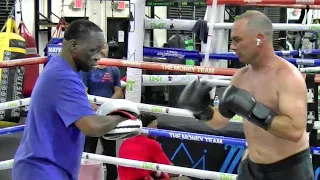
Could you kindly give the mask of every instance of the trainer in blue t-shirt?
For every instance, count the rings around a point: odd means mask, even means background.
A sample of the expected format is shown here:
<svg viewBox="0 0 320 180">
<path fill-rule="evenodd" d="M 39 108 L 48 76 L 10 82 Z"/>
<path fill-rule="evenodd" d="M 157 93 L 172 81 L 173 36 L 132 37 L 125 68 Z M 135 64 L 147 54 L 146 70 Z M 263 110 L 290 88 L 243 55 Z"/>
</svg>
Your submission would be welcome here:
<svg viewBox="0 0 320 180">
<path fill-rule="evenodd" d="M 96 68 L 89 72 L 82 72 L 82 76 L 84 85 L 86 86 L 88 90 L 88 94 L 93 95 L 109 98 L 123 98 L 123 97 L 120 80 L 120 72 L 118 67 L 112 66 L 101 66 Z"/>
<path fill-rule="evenodd" d="M 98 65 L 96 68 L 89 72 L 82 72 L 83 82 L 87 89 L 88 94 L 103 97 L 116 99 L 120 99 L 124 98 L 123 91 L 121 87 L 120 78 L 120 71 L 118 67 L 112 66 L 104 66 Z M 84 150 L 85 152 L 94 153 L 96 152 L 99 138 L 103 149 L 102 154 L 108 156 L 117 156 L 116 147 L 116 141 L 110 141 L 103 138 L 93 137 L 89 137 L 87 136 L 85 140 Z M 106 179 L 118 179 L 117 166 L 110 164 L 106 164 L 107 171 L 107 175 Z M 102 49 L 102 56 L 107 58 L 108 50 L 108 46 Z M 92 108 L 96 109 L 100 106 L 96 104 L 92 104 Z"/>
<path fill-rule="evenodd" d="M 92 22 L 83 19 L 74 21 L 69 24 L 65 34 L 63 45 L 60 55 L 52 58 L 48 63 L 40 75 L 37 81 L 31 96 L 31 102 L 22 139 L 14 158 L 14 162 L 12 173 L 13 180 L 77 180 L 79 172 L 84 144 L 85 135 L 98 137 L 115 128 L 118 123 L 125 119 L 119 116 L 100 116 L 96 115 L 89 102 L 79 71 L 90 71 L 100 57 L 102 46 L 105 46 L 104 35 L 101 29 Z"/>
</svg>

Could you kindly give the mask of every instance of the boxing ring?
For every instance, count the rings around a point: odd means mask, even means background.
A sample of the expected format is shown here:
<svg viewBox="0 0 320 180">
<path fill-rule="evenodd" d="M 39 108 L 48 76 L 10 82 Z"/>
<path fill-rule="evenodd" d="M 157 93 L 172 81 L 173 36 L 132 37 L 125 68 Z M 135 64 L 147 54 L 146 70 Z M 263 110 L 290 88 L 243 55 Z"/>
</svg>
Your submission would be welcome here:
<svg viewBox="0 0 320 180">
<path fill-rule="evenodd" d="M 176 173 L 189 176 L 208 179 L 236 179 L 236 175 L 186 168 L 158 164 L 147 162 L 136 161 L 98 155 L 88 153 L 84 153 L 83 156 L 84 159 L 94 160 L 106 163 L 152 170 L 172 173 Z M 247 145 L 246 140 L 237 138 L 224 137 L 184 132 L 164 130 L 165 129 L 158 129 L 143 128 L 143 133 L 148 135 L 180 139 L 210 143 L 242 146 L 246 147 Z M 134 67 L 138 66 L 145 69 L 152 67 L 160 67 L 164 68 L 159 70 L 175 70 L 179 71 L 179 69 L 172 67 L 172 64 L 150 63 L 144 62 L 127 64 L 126 61 L 110 59 L 101 59 L 98 64 L 108 65 L 112 66 L 117 65 L 127 67 Z M 193 117 L 192 113 L 187 110 L 175 108 L 158 106 L 139 103 L 135 103 L 140 111 L 149 112 L 155 112 L 154 109 L 159 109 L 164 111 L 158 111 L 155 113 L 166 114 L 176 116 Z M 222 71 L 218 68 L 201 67 L 197 67 L 198 70 L 188 69 L 183 69 L 179 64 L 178 66 L 182 72 L 191 72 L 196 71 L 207 74 L 221 73 L 222 74 L 227 73 L 231 75 L 237 70 L 231 68 L 227 71 Z M 29 105 L 31 100 L 30 98 L 17 100 L 4 103 L 0 103 L 0 110 L 15 108 Z M 0 129 L 0 135 L 4 135 L 23 131 L 24 125 Z M 112 99 L 89 95 L 88 96 L 89 101 L 99 104 L 112 100 Z M 12 168 L 13 160 L 9 160 L 0 162 L 0 169 L 7 169 Z M 36 62 L 35 59 L 39 61 L 44 61 L 44 58 L 29 58 L 26 60 L 13 60 L 15 65 L 22 65 L 17 62 L 29 61 L 29 62 Z M 320 155 L 320 147 L 311 147 L 311 153 L 315 155 Z M 320 123 L 316 122 L 314 126 L 315 129 L 320 129 Z M 228 80 L 222 80 L 225 83 L 218 85 L 228 86 Z M 216 84 L 212 82 L 213 87 L 219 83 L 218 80 Z M 5 66 L 3 61 L 0 66 Z M 151 64 L 155 66 L 150 66 Z"/>
<path fill-rule="evenodd" d="M 190 111 L 182 109 L 141 103 L 141 86 L 160 86 L 183 85 L 188 84 L 191 80 L 198 79 L 206 81 L 213 87 L 213 96 L 216 86 L 228 86 L 231 78 L 238 69 L 226 68 L 226 60 L 232 60 L 237 61 L 238 57 L 233 53 L 227 52 L 227 44 L 222 39 L 227 35 L 220 30 L 231 28 L 232 23 L 223 23 L 224 4 L 231 4 L 250 5 L 249 1 L 231 0 L 215 0 L 212 5 L 208 6 L 205 18 L 208 22 L 209 32 L 208 44 L 201 44 L 205 52 L 187 51 L 164 48 L 149 48 L 143 47 L 144 29 L 152 29 L 152 23 L 162 23 L 165 25 L 160 28 L 175 30 L 191 30 L 196 21 L 184 20 L 176 20 L 168 19 L 158 20 L 144 19 L 145 5 L 145 0 L 132 0 L 130 4 L 130 10 L 133 16 L 134 21 L 130 21 L 131 28 L 129 32 L 128 53 L 128 60 L 106 59 L 102 59 L 97 63 L 101 65 L 124 67 L 127 68 L 126 99 L 135 102 L 139 110 L 145 112 L 149 112 L 167 115 L 192 118 L 196 121 Z M 82 158 L 106 163 L 143 169 L 178 174 L 205 179 L 228 180 L 235 180 L 237 175 L 233 174 L 166 165 L 132 160 L 87 153 L 83 153 Z M 173 139 L 185 140 L 216 144 L 232 145 L 246 147 L 247 143 L 245 139 L 204 134 L 160 129 L 143 128 L 142 133 L 147 135 L 156 136 Z M 143 62 L 144 56 L 159 57 L 179 57 L 197 60 L 201 59 L 201 66 L 192 66 L 177 64 L 156 63 L 150 62 Z M 0 68 L 7 68 L 35 64 L 44 64 L 48 61 L 46 57 L 39 57 L 5 61 L 0 62 Z M 274 30 L 303 31 L 320 31 L 320 25 L 280 24 L 274 24 Z M 1 103 L 0 104 L 0 110 L 29 106 L 31 99 L 27 98 Z M 301 65 L 320 66 L 320 59 L 285 58 L 286 60 L 295 65 Z M 142 69 L 157 71 L 191 73 L 195 73 L 198 75 L 169 75 L 148 75 L 142 75 Z M 278 56 L 293 55 L 320 54 L 320 50 L 304 50 L 302 51 L 275 51 Z M 289 4 L 293 6 L 297 3 L 304 5 L 308 5 L 312 3 L 297 1 L 289 1 L 261 0 L 256 4 Z M 0 129 L 0 136 L 22 132 L 24 129 L 24 124 L 19 126 L 11 127 Z M 89 101 L 99 104 L 112 100 L 112 99 L 89 95 L 88 96 Z M 13 159 L 0 162 L 0 170 L 12 169 Z M 310 67 L 308 68 L 300 68 L 301 73 L 320 72 L 320 67 Z M 320 147 L 313 146 L 311 149 L 311 154 L 316 155 L 320 155 Z M 312 129 L 320 130 L 320 121 L 315 121 Z M 312 8 L 319 8 L 320 0 L 314 0 Z M 320 75 L 315 75 L 314 80 L 315 83 L 320 83 Z M 213 34 L 218 35 L 217 39 L 211 38 Z M 154 82 L 155 78 L 161 79 L 161 81 Z M 174 23 L 174 28 L 167 26 Z M 211 59 L 216 59 L 216 61 L 211 61 Z"/>
</svg>

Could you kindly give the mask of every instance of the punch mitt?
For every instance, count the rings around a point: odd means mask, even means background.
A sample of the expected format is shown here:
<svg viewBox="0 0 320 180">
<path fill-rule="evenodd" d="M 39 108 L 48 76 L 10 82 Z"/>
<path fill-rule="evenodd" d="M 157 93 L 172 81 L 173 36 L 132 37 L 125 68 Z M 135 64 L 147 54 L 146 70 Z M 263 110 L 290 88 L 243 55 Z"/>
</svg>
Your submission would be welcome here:
<svg viewBox="0 0 320 180">
<path fill-rule="evenodd" d="M 102 137 L 107 140 L 112 140 L 123 139 L 133 137 L 140 134 L 140 133 L 142 129 L 142 124 L 141 120 L 137 119 L 137 117 L 140 113 L 140 112 L 137 107 L 136 104 L 131 101 L 123 99 L 114 99 L 104 103 L 98 108 L 97 113 L 99 115 L 107 116 L 108 115 L 118 115 L 128 119 L 121 122 L 112 130 L 108 132 L 104 135 Z"/>
</svg>

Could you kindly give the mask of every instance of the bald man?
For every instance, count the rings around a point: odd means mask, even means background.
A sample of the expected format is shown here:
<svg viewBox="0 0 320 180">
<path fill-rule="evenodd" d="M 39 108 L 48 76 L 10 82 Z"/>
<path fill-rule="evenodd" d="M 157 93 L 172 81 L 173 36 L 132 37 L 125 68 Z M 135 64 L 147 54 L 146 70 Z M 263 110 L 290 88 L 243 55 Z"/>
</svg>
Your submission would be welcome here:
<svg viewBox="0 0 320 180">
<path fill-rule="evenodd" d="M 273 48 L 273 29 L 271 20 L 262 13 L 255 11 L 248 11 L 240 16 L 233 24 L 231 36 L 232 42 L 230 48 L 235 51 L 242 63 L 248 64 L 248 66 L 239 69 L 232 78 L 230 86 L 226 88 L 222 97 L 218 108 L 212 108 L 210 104 L 210 97 L 209 93 L 212 89 L 207 83 L 196 80 L 187 85 L 180 97 L 179 103 L 182 107 L 191 110 L 195 117 L 206 122 L 211 128 L 218 129 L 224 127 L 235 114 L 243 117 L 244 132 L 248 143 L 249 156 L 240 163 L 238 171 L 238 180 L 314 180 L 312 160 L 311 162 L 310 153 L 308 137 L 306 130 L 307 110 L 307 91 L 305 82 L 303 77 L 297 68 L 287 61 L 276 55 Z"/>
</svg>

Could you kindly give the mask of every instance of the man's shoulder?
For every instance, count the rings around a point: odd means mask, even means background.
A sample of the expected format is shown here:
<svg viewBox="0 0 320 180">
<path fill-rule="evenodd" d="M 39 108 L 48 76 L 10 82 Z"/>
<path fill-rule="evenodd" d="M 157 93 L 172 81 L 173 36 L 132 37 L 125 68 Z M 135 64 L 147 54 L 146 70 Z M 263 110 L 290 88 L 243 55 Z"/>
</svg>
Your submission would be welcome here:
<svg viewBox="0 0 320 180">
<path fill-rule="evenodd" d="M 75 72 L 76 71 L 72 71 L 65 69 L 55 69 L 51 68 L 53 69 L 47 69 L 42 73 L 40 79 L 43 81 L 41 82 L 46 82 L 46 84 L 48 84 L 53 87 L 55 86 L 59 86 L 60 87 L 63 85 L 69 85 L 75 83 L 81 85 L 82 82 L 81 75 Z"/>
<path fill-rule="evenodd" d="M 278 69 L 277 67 L 276 74 L 279 80 L 290 80 L 288 79 L 295 80 L 304 80 L 302 73 L 299 70 L 299 69 L 289 62 L 288 62 L 284 60 L 285 62 L 284 61 Z"/>
<path fill-rule="evenodd" d="M 278 68 L 277 69 L 275 74 L 273 75 L 277 77 L 278 78 L 275 78 L 279 89 L 282 90 L 284 89 L 289 90 L 293 90 L 302 91 L 300 92 L 306 91 L 306 84 L 304 76 L 302 74 L 297 67 L 296 67 L 292 64 L 288 62 L 286 62 Z"/>
<path fill-rule="evenodd" d="M 65 80 L 69 81 L 67 80 L 76 81 L 81 80 L 80 77 L 80 72 L 79 74 L 76 72 L 65 69 L 52 69 L 52 70 L 45 72 L 47 73 L 46 76 L 51 79 L 61 80 L 61 81 Z"/>
</svg>

